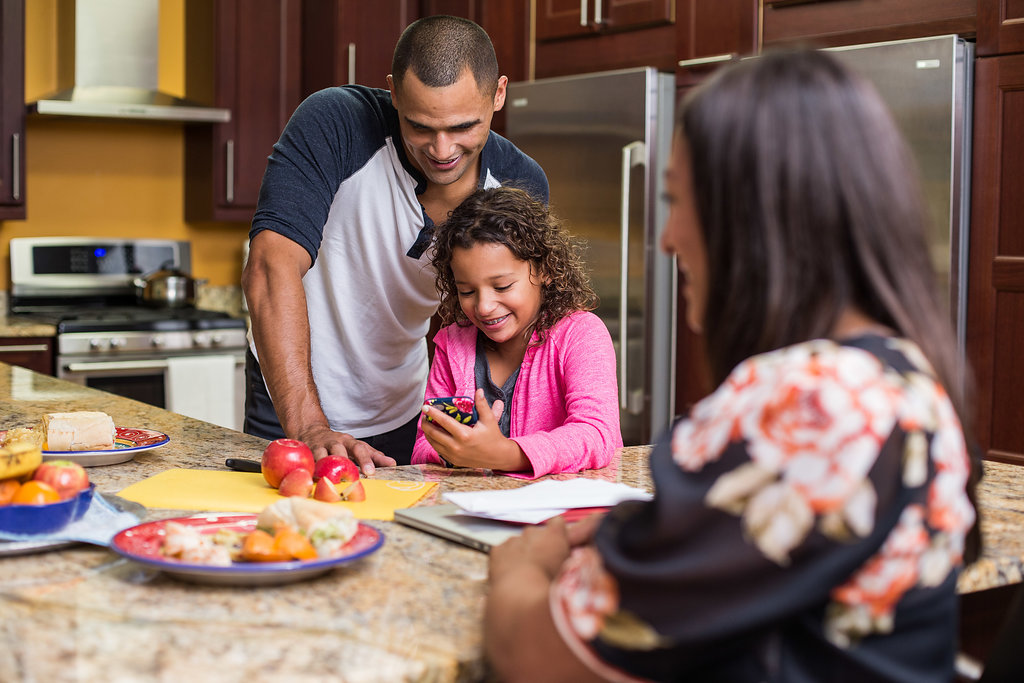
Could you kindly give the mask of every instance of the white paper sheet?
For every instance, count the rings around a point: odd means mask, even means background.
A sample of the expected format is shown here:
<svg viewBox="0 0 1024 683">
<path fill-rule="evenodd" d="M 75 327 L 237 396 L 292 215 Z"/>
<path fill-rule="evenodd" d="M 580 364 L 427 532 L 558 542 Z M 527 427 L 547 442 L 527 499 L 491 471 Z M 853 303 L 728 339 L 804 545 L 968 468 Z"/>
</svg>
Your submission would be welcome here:
<svg viewBox="0 0 1024 683">
<path fill-rule="evenodd" d="M 459 506 L 466 514 L 493 519 L 530 524 L 543 521 L 571 509 L 595 507 L 609 507 L 626 500 L 650 500 L 652 496 L 643 490 L 623 484 L 591 479 L 578 478 L 564 481 L 550 480 L 510 490 L 444 493 L 442 498 Z"/>
</svg>

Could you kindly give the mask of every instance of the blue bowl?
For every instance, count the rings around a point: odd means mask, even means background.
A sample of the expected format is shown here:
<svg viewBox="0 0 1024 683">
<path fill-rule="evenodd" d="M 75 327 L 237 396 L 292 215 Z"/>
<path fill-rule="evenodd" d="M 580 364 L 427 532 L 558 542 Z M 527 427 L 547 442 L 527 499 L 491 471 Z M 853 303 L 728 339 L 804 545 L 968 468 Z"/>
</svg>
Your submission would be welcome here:
<svg viewBox="0 0 1024 683">
<path fill-rule="evenodd" d="M 52 533 L 62 529 L 85 514 L 91 503 L 95 486 L 91 484 L 72 498 L 54 503 L 36 505 L 16 504 L 0 506 L 0 531 L 10 533 L 31 535 Z"/>
</svg>

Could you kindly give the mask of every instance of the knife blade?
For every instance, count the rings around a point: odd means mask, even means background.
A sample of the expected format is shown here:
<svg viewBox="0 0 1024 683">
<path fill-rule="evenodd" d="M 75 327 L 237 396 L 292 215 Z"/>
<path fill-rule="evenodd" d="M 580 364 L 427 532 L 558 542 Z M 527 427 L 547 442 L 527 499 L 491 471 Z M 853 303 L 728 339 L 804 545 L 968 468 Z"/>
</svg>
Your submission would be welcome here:
<svg viewBox="0 0 1024 683">
<path fill-rule="evenodd" d="M 229 468 L 237 471 L 248 472 L 253 472 L 257 473 L 261 472 L 261 462 L 247 459 L 231 458 L 225 459 L 225 465 Z"/>
</svg>

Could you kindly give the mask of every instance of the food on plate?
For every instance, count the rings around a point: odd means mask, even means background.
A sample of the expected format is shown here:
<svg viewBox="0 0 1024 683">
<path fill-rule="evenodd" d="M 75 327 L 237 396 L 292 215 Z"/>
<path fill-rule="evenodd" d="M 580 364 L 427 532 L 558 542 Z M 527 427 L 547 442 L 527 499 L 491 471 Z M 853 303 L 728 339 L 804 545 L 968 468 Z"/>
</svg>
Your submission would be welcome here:
<svg viewBox="0 0 1024 683">
<path fill-rule="evenodd" d="M 0 479 L 18 478 L 31 474 L 42 462 L 42 454 L 40 446 L 26 441 L 16 441 L 5 447 L 0 447 Z"/>
<path fill-rule="evenodd" d="M 278 489 L 280 494 L 284 496 L 296 496 L 304 498 L 308 497 L 313 490 L 314 486 L 311 472 L 301 467 L 293 470 L 286 475 L 281 481 Z"/>
<path fill-rule="evenodd" d="M 7 505 L 11 503 L 15 495 L 20 488 L 21 484 L 17 479 L 8 479 L 0 481 L 0 506 Z"/>
<path fill-rule="evenodd" d="M 243 544 L 241 556 L 243 560 L 254 562 L 281 562 L 293 559 L 286 551 L 275 544 L 275 536 L 261 529 L 256 529 L 247 535 Z"/>
<path fill-rule="evenodd" d="M 15 493 L 10 504 L 19 505 L 43 505 L 51 503 L 59 502 L 61 498 L 58 492 L 50 485 L 39 481 L 31 480 L 22 484 Z"/>
<path fill-rule="evenodd" d="M 303 442 L 292 439 L 278 439 L 271 442 L 266 448 L 261 459 L 261 471 L 268 484 L 277 489 L 285 477 L 292 471 L 299 468 L 305 469 L 312 475 L 315 465 L 313 454 L 309 447 Z"/>
<path fill-rule="evenodd" d="M 12 444 L 22 442 L 26 442 L 39 448 L 42 449 L 43 445 L 43 434 L 32 428 L 26 427 L 17 427 L 7 430 L 0 442 L 0 447 L 6 447 Z"/>
<path fill-rule="evenodd" d="M 160 551 L 166 557 L 188 563 L 218 566 L 230 566 L 235 558 L 240 558 L 244 540 L 244 533 L 220 530 L 215 533 L 205 534 L 192 527 L 169 520 L 164 527 L 165 537 Z"/>
<path fill-rule="evenodd" d="M 315 549 L 318 557 L 332 557 L 355 535 L 359 525 L 350 509 L 311 499 L 290 497 L 277 501 L 263 510 L 257 520 L 257 527 L 264 530 L 274 530 L 280 524 L 296 530 L 308 538 Z"/>
<path fill-rule="evenodd" d="M 89 479 L 84 467 L 78 463 L 67 460 L 52 460 L 44 462 L 38 466 L 32 476 L 33 480 L 47 483 L 57 491 L 61 499 L 68 499 L 89 486 Z"/>
<path fill-rule="evenodd" d="M 97 411 L 78 411 L 62 413 L 49 413 L 44 415 L 36 429 L 45 436 L 43 450 L 57 451 L 113 450 L 114 446 L 115 430 L 114 423 L 111 417 L 105 413 Z"/>
<path fill-rule="evenodd" d="M 325 477 L 335 484 L 359 480 L 359 471 L 357 465 L 348 457 L 333 455 L 329 455 L 316 461 L 313 472 L 314 483 Z"/>
</svg>

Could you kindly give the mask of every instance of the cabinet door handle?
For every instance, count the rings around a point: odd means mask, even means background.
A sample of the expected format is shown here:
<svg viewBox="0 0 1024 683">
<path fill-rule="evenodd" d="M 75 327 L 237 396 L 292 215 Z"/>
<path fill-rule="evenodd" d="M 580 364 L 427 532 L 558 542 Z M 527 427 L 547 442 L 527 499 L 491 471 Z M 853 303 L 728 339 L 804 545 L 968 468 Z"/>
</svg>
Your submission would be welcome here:
<svg viewBox="0 0 1024 683">
<path fill-rule="evenodd" d="M 20 199 L 20 134 L 14 133 L 12 136 L 12 176 L 11 185 L 12 199 L 16 201 Z"/>
<path fill-rule="evenodd" d="M 347 49 L 348 53 L 348 84 L 356 84 L 356 43 L 350 42 Z"/>
<path fill-rule="evenodd" d="M 603 21 L 602 0 L 595 0 L 594 21 L 596 25 L 601 25 Z"/>
<path fill-rule="evenodd" d="M 627 375 L 628 363 L 627 345 L 628 341 L 628 281 L 629 245 L 630 181 L 632 166 L 644 165 L 645 142 L 635 141 L 622 147 L 621 168 L 620 233 L 621 245 L 620 250 L 621 260 L 619 318 L 619 358 L 620 380 L 619 396 L 621 409 L 625 410 L 629 408 Z"/>
<path fill-rule="evenodd" d="M 581 0 L 580 7 L 580 25 L 586 27 L 588 24 L 587 20 L 588 0 Z"/>
<path fill-rule="evenodd" d="M 233 203 L 235 194 L 234 189 L 234 140 L 227 140 L 225 147 L 226 151 L 226 191 L 225 195 L 227 204 Z"/>
<path fill-rule="evenodd" d="M 12 345 L 0 346 L 0 354 L 8 353 L 29 352 L 45 352 L 49 350 L 48 346 L 45 344 L 22 344 L 18 345 Z"/>
<path fill-rule="evenodd" d="M 681 68 L 686 68 L 706 65 L 730 61 L 738 56 L 734 53 L 725 54 L 681 60 L 676 65 Z"/>
</svg>

